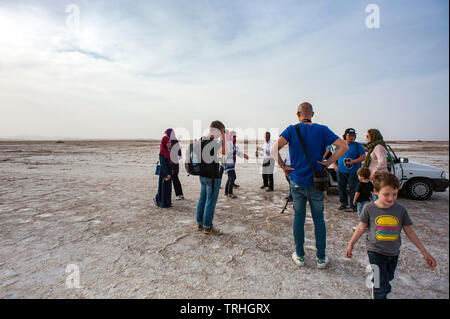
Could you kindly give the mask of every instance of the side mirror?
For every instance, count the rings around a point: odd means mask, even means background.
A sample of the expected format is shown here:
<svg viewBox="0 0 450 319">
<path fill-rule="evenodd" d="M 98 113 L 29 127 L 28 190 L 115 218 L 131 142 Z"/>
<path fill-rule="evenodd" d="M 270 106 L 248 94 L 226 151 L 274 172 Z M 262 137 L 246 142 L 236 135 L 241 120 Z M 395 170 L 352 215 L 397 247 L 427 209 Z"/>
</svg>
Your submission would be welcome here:
<svg viewBox="0 0 450 319">
<path fill-rule="evenodd" d="M 408 158 L 401 157 L 400 160 L 399 158 L 400 163 L 408 163 L 409 162 Z"/>
</svg>

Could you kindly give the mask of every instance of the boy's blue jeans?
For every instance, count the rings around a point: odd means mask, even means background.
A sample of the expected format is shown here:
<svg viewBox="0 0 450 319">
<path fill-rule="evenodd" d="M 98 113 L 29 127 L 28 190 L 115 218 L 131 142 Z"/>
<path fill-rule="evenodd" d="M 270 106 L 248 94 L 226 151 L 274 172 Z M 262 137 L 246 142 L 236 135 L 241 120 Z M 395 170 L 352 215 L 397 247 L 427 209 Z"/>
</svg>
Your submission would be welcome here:
<svg viewBox="0 0 450 319">
<path fill-rule="evenodd" d="M 370 203 L 370 201 L 366 201 L 362 202 L 358 202 L 355 204 L 357 204 L 356 208 L 357 206 L 357 210 L 358 216 L 361 216 L 362 212 L 363 209 L 365 205 Z"/>
<path fill-rule="evenodd" d="M 304 227 L 306 215 L 306 203 L 309 201 L 315 229 L 315 234 L 317 253 L 317 258 L 325 258 L 326 254 L 325 252 L 326 248 L 326 227 L 323 213 L 324 209 L 323 201 L 324 197 L 324 193 L 317 190 L 313 187 L 309 187 L 297 185 L 292 181 L 290 181 L 291 193 L 293 197 L 293 202 L 295 213 L 294 217 L 293 230 L 297 256 L 304 257 L 305 255 L 304 247 L 305 237 Z"/>
<path fill-rule="evenodd" d="M 378 269 L 374 270 L 374 277 L 373 282 L 375 279 L 374 286 L 374 299 L 387 299 L 387 295 L 391 292 L 391 287 L 390 283 L 394 278 L 395 271 L 398 263 L 399 256 L 386 256 L 372 251 L 368 251 L 369 261 L 373 269 L 375 264 Z M 375 278 L 376 275 L 379 278 Z M 377 285 L 377 280 L 378 282 L 378 288 Z"/>
<path fill-rule="evenodd" d="M 197 205 L 197 224 L 201 224 L 205 227 L 208 228 L 212 227 L 212 222 L 214 215 L 215 208 L 217 201 L 218 196 L 221 183 L 221 178 L 215 178 L 214 183 L 214 190 L 212 184 L 212 178 L 200 177 L 201 190 L 200 193 L 200 198 Z"/>
</svg>

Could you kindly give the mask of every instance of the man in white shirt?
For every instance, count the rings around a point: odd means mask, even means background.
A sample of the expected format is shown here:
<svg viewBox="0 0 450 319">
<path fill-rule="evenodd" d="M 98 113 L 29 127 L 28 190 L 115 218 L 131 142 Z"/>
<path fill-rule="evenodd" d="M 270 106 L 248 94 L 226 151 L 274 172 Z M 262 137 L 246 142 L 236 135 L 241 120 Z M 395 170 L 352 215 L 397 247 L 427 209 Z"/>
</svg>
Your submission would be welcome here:
<svg viewBox="0 0 450 319">
<path fill-rule="evenodd" d="M 263 156 L 262 174 L 263 178 L 263 186 L 261 186 L 261 190 L 266 188 L 266 192 L 274 191 L 273 173 L 274 171 L 275 161 L 273 157 L 270 152 L 271 148 L 274 143 L 270 138 L 271 136 L 270 132 L 265 132 L 265 143 L 263 148 L 257 147 L 256 157 Z"/>
</svg>

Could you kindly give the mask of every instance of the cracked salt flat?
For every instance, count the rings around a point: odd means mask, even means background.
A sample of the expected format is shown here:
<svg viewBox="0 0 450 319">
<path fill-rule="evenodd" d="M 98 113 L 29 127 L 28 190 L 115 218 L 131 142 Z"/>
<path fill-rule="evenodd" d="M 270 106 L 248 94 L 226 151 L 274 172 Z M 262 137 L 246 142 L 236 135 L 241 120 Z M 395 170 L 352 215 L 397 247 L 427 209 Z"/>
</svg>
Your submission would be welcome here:
<svg viewBox="0 0 450 319">
<path fill-rule="evenodd" d="M 222 179 L 222 188 L 214 219 L 214 226 L 224 231 L 224 235 L 216 237 L 197 232 L 195 219 L 199 188 L 198 178 L 189 176 L 181 168 L 180 178 L 187 201 L 173 201 L 174 207 L 167 210 L 155 208 L 151 200 L 157 190 L 157 180 L 153 173 L 159 146 L 145 142 L 105 142 L 98 141 L 59 144 L 52 163 L 36 164 L 42 162 L 35 153 L 33 161 L 39 169 L 30 170 L 20 161 L 34 150 L 54 148 L 52 143 L 0 144 L 0 157 L 7 154 L 18 159 L 1 162 L 0 189 L 0 283 L 8 283 L 7 287 L 0 285 L 0 298 L 211 298 L 215 296 L 223 298 L 370 298 L 370 292 L 365 286 L 368 259 L 363 238 L 356 244 L 352 260 L 344 257 L 347 244 L 353 234 L 351 227 L 357 225 L 357 216 L 335 210 L 339 203 L 336 193 L 330 193 L 325 209 L 327 228 L 327 250 L 331 267 L 322 271 L 317 270 L 314 262 L 308 262 L 304 269 L 297 268 L 290 257 L 294 249 L 292 229 L 293 209 L 290 203 L 285 214 L 279 215 L 289 191 L 283 175 L 275 171 L 275 193 L 266 193 L 259 189 L 262 179 L 258 172 L 260 164 L 238 163 L 237 168 L 239 188 L 235 189 L 236 201 L 222 197 L 226 178 Z M 402 197 L 398 199 L 409 211 L 421 240 L 439 263 L 435 270 L 428 269 L 416 248 L 405 237 L 398 269 L 399 277 L 394 280 L 392 298 L 448 298 L 448 225 L 448 192 L 433 194 L 429 201 L 419 202 Z M 436 156 L 417 152 L 408 153 L 407 158 L 440 167 L 448 173 L 448 142 L 447 148 Z M 68 264 L 79 264 L 83 289 L 70 291 L 65 285 L 65 269 Z M 314 228 L 308 207 L 305 226 L 307 256 L 315 256 Z M 138 158 L 143 164 L 123 163 Z M 38 213 L 54 216 L 31 218 Z M 3 273 L 9 269 L 14 270 L 15 275 Z M 20 149 L 20 153 L 1 153 Z M 251 210 L 252 205 L 263 209 Z M 112 169 L 105 169 L 106 161 Z"/>
</svg>

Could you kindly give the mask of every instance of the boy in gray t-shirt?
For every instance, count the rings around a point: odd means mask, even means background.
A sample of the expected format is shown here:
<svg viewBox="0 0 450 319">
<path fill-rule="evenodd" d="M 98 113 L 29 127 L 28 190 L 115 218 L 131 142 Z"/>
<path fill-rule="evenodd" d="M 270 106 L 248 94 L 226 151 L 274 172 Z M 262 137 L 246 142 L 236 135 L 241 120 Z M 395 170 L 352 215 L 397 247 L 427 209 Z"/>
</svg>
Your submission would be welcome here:
<svg viewBox="0 0 450 319">
<path fill-rule="evenodd" d="M 398 196 L 399 182 L 395 175 L 388 173 L 375 174 L 373 182 L 374 188 L 374 193 L 379 196 L 376 201 L 365 206 L 360 217 L 360 222 L 347 248 L 346 255 L 348 258 L 352 258 L 352 250 L 354 245 L 368 227 L 367 241 L 366 242 L 370 264 L 372 268 L 377 267 L 375 274 L 379 274 L 379 287 L 373 287 L 373 295 L 374 299 L 386 299 L 387 295 L 391 290 L 391 286 L 389 282 L 393 280 L 398 258 L 400 252 L 401 240 L 400 235 L 402 228 L 407 236 L 422 253 L 428 265 L 433 268 L 437 265 L 433 258 L 426 250 L 412 227 L 413 223 L 405 207 L 395 202 Z"/>
</svg>

